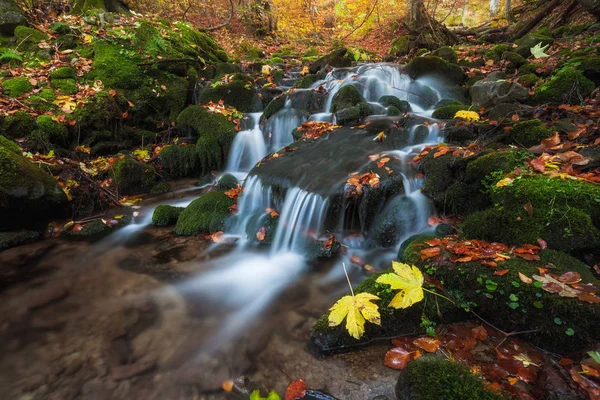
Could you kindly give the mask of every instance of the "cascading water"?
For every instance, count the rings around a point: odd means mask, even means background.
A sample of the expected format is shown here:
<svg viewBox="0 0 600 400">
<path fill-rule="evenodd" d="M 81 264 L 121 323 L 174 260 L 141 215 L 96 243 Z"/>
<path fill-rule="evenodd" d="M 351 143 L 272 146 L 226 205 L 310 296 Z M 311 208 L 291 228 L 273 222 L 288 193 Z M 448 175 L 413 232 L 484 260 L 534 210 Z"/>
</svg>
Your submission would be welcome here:
<svg viewBox="0 0 600 400">
<path fill-rule="evenodd" d="M 210 271 L 185 283 L 181 290 L 199 293 L 212 302 L 222 301 L 224 291 L 229 292 L 230 309 L 223 311 L 221 328 L 203 351 L 212 351 L 235 336 L 305 271 L 307 263 L 305 257 L 308 248 L 324 230 L 325 217 L 332 206 L 327 196 L 299 187 L 276 188 L 251 172 L 253 166 L 266 154 L 277 150 L 293 142 L 291 131 L 307 120 L 326 121 L 333 119 L 330 109 L 333 98 L 340 88 L 349 84 L 355 85 L 366 99 L 374 104 L 382 95 L 393 95 L 410 103 L 414 114 L 426 117 L 431 113 L 430 109 L 441 97 L 440 91 L 431 87 L 435 83 L 412 81 L 397 65 L 376 64 L 350 69 L 334 70 L 327 75 L 326 79 L 313 84 L 313 90 L 326 88 L 327 94 L 322 111 L 309 116 L 293 107 L 289 95 L 286 99 L 285 106 L 259 127 L 260 114 L 249 114 L 253 122 L 252 128 L 238 134 L 229 156 L 228 171 L 244 176 L 250 172 L 245 182 L 242 195 L 238 200 L 238 211 L 230 222 L 226 235 L 238 238 L 238 249 L 227 256 L 212 261 Z M 348 261 L 352 254 L 370 258 L 374 264 L 394 258 L 397 246 L 410 235 L 420 232 L 427 228 L 427 222 L 432 210 L 429 201 L 421 192 L 422 180 L 416 176 L 411 160 L 427 144 L 440 142 L 440 128 L 434 120 L 411 126 L 406 132 L 407 140 L 405 147 L 380 153 L 380 157 L 395 157 L 401 166 L 397 171 L 403 183 L 403 191 L 388 199 L 379 206 L 378 214 L 369 230 L 351 234 L 351 226 L 345 226 L 342 214 L 333 234 L 340 238 L 348 249 L 342 260 Z M 255 240 L 256 231 L 272 214 L 274 209 L 279 213 L 269 252 L 255 252 L 251 245 Z M 387 235 L 391 230 L 393 240 L 387 251 L 378 250 L 372 244 L 383 231 Z M 334 267 L 328 281 L 339 280 L 342 269 Z M 427 86 L 427 102 L 421 92 L 415 96 L 412 89 Z M 305 184 L 319 178 L 309 176 L 302 179 Z M 386 109 L 377 104 L 378 109 Z"/>
<path fill-rule="evenodd" d="M 252 125 L 250 129 L 239 132 L 236 136 L 233 143 L 229 154 L 226 171 L 235 175 L 239 178 L 243 179 L 248 172 L 253 168 L 256 163 L 266 156 L 267 152 L 267 147 L 265 142 L 263 133 L 260 127 L 259 123 L 262 113 L 251 113 L 249 115 Z"/>
</svg>

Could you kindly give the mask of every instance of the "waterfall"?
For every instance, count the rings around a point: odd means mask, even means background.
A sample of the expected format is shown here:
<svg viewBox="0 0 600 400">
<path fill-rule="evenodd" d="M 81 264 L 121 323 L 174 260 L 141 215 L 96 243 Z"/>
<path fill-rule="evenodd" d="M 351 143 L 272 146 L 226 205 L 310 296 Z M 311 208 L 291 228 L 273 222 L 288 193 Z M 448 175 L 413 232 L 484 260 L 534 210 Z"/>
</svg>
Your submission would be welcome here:
<svg viewBox="0 0 600 400">
<path fill-rule="evenodd" d="M 263 133 L 260 127 L 259 122 L 262 113 L 249 113 L 252 125 L 250 129 L 239 132 L 235 137 L 229 154 L 226 171 L 237 176 L 245 176 L 260 160 L 266 156 L 267 152 Z"/>
<path fill-rule="evenodd" d="M 306 121 L 305 117 L 298 111 L 291 107 L 291 100 L 287 99 L 283 108 L 268 119 L 265 130 L 268 138 L 268 152 L 274 152 L 292 143 L 294 140 L 292 136 L 292 131 Z"/>
</svg>

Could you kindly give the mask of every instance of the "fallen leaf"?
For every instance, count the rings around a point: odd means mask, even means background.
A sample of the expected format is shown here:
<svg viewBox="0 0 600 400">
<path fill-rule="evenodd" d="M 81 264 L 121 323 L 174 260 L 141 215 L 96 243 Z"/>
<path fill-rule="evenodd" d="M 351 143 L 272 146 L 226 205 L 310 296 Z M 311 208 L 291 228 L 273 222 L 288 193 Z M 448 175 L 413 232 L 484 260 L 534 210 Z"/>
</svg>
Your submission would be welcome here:
<svg viewBox="0 0 600 400">
<path fill-rule="evenodd" d="M 376 282 L 378 283 L 390 285 L 391 289 L 399 291 L 391 301 L 388 306 L 394 308 L 407 308 L 423 299 L 424 295 L 422 287 L 424 280 L 422 273 L 416 266 L 410 266 L 406 264 L 394 261 L 392 264 L 394 273 L 383 274 L 377 278 Z"/>
<path fill-rule="evenodd" d="M 385 354 L 384 359 L 384 365 L 390 368 L 399 370 L 403 370 L 410 361 L 411 359 L 411 353 L 401 347 L 396 347 L 391 349 Z"/>
<path fill-rule="evenodd" d="M 338 326 L 346 318 L 346 330 L 353 338 L 358 339 L 364 334 L 364 328 L 365 320 L 380 326 L 380 316 L 378 307 L 371 302 L 381 298 L 369 293 L 364 292 L 353 295 L 348 295 L 343 297 L 339 300 L 330 308 L 330 312 L 328 320 L 329 326 Z"/>
<path fill-rule="evenodd" d="M 441 342 L 437 339 L 429 337 L 421 337 L 413 341 L 414 345 L 430 353 L 431 353 L 435 352 L 438 348 Z"/>
</svg>

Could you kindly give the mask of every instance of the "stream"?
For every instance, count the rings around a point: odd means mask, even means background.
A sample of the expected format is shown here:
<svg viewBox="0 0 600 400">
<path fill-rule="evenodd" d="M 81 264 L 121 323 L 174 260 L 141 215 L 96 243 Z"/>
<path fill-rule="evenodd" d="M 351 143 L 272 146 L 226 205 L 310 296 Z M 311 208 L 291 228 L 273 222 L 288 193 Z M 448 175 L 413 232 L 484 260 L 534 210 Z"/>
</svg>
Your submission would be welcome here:
<svg viewBox="0 0 600 400">
<path fill-rule="evenodd" d="M 9 399 L 233 399 L 219 389 L 224 381 L 245 376 L 261 387 L 283 393 L 290 380 L 304 379 L 310 387 L 325 391 L 338 399 L 393 399 L 397 372 L 383 366 L 382 360 L 388 346 L 382 342 L 356 352 L 317 358 L 307 344 L 310 327 L 349 287 L 341 264 L 345 265 L 354 286 L 363 281 L 366 271 L 351 260 L 359 257 L 378 271 L 389 267 L 404 239 L 433 228 L 427 224 L 434 208 L 421 192 L 422 181 L 410 162 L 427 145 L 441 142 L 444 134 L 430 114 L 439 100 L 451 98 L 440 83 L 424 78 L 413 81 L 395 64 L 366 64 L 355 68 L 335 69 L 309 89 L 288 91 L 284 107 L 264 122 L 261 113 L 248 113 L 231 149 L 225 171 L 243 181 L 243 193 L 220 243 L 213 243 L 200 237 L 173 236 L 170 228 L 151 227 L 152 210 L 159 204 L 185 206 L 212 187 L 195 187 L 190 180 L 173 182 L 171 192 L 143 203 L 132 223 L 94 243 L 51 238 L 0 253 L 0 261 L 28 279 L 0 290 L 1 339 L 0 384 Z M 415 122 L 404 130 L 404 137 L 378 143 L 361 131 L 343 127 L 279 160 L 255 166 L 268 155 L 295 142 L 291 132 L 305 121 L 335 122 L 335 116 L 329 112 L 334 96 L 344 85 L 355 85 L 377 113 L 367 117 L 367 126 L 385 121 L 398 122 L 398 117 L 386 117 L 386 107 L 376 102 L 386 94 L 409 102 Z M 370 169 L 370 156 L 388 157 L 403 188 L 374 204 L 364 199 L 341 199 L 349 174 Z M 259 246 L 248 237 L 253 225 L 270 214 L 268 210 L 278 210 L 279 220 L 270 246 Z M 306 256 L 308 247 L 334 234 L 344 250 L 337 258 L 315 260 Z M 301 99 L 317 92 L 325 93 L 320 110 Z"/>
</svg>

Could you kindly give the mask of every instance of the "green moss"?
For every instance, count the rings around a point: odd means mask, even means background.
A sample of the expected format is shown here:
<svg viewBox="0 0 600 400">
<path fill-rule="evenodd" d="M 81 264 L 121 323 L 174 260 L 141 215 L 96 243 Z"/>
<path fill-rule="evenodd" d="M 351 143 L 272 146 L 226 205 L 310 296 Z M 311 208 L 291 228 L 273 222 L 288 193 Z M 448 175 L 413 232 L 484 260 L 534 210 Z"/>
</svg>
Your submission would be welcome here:
<svg viewBox="0 0 600 400">
<path fill-rule="evenodd" d="M 294 88 L 310 88 L 313 84 L 319 80 L 319 78 L 317 75 L 309 74 L 308 75 L 298 78 L 294 84 Z"/>
<path fill-rule="evenodd" d="M 360 123 L 364 118 L 374 113 L 373 108 L 368 102 L 362 102 L 354 106 L 344 108 L 340 110 L 335 113 L 336 123 L 340 125 L 351 125 Z"/>
<path fill-rule="evenodd" d="M 412 109 L 409 102 L 405 100 L 401 100 L 395 96 L 382 96 L 378 99 L 378 103 L 379 103 L 385 107 L 393 106 L 403 113 L 412 111 Z"/>
<path fill-rule="evenodd" d="M 433 112 L 432 117 L 438 119 L 453 119 L 456 113 L 456 112 L 464 110 L 469 110 L 469 106 L 457 104 L 453 104 L 444 106 L 438 108 Z"/>
<path fill-rule="evenodd" d="M 130 157 L 126 156 L 118 161 L 113 165 L 113 173 L 114 181 L 119 191 L 119 195 L 130 195 L 150 191 L 155 184 L 157 179 L 156 171 L 153 167 L 138 161 Z"/>
<path fill-rule="evenodd" d="M 78 87 L 76 81 L 73 79 L 52 79 L 51 82 L 52 86 L 57 89 L 61 92 L 65 94 L 74 94 L 78 92 Z"/>
<path fill-rule="evenodd" d="M 16 42 L 20 44 L 20 50 L 35 51 L 39 49 L 37 46 L 41 41 L 49 39 L 47 35 L 33 28 L 28 27 L 24 26 L 19 26 L 14 29 L 14 34 Z"/>
<path fill-rule="evenodd" d="M 69 236 L 79 238 L 83 238 L 90 239 L 97 238 L 104 235 L 108 233 L 110 229 L 102 220 L 94 220 L 85 224 L 84 224 L 82 229 L 77 231 L 70 230 L 66 230 L 65 233 Z"/>
<path fill-rule="evenodd" d="M 94 70 L 91 74 L 92 78 L 103 82 L 104 86 L 117 89 L 134 89 L 138 88 L 145 83 L 146 79 L 144 72 L 138 65 L 137 56 L 118 47 L 107 42 L 100 41 L 95 44 L 95 53 L 93 66 Z"/>
<path fill-rule="evenodd" d="M 71 33 L 71 30 L 70 26 L 64 23 L 60 22 L 55 22 L 49 27 L 52 31 L 61 35 L 67 34 Z"/>
<path fill-rule="evenodd" d="M 539 81 L 539 77 L 536 75 L 532 73 L 527 73 L 529 74 L 520 75 L 518 78 L 518 83 L 526 87 L 530 88 L 534 86 Z"/>
<path fill-rule="evenodd" d="M 22 151 L 20 147 L 14 142 L 0 135 L 0 146 L 4 147 L 4 148 L 13 152 L 20 155 L 22 154 Z"/>
<path fill-rule="evenodd" d="M 545 127 L 541 121 L 536 119 L 519 122 L 512 127 L 509 133 L 510 139 L 515 143 L 525 147 L 530 147 L 539 144 L 542 140 L 552 136 L 553 132 L 552 129 Z"/>
<path fill-rule="evenodd" d="M 280 95 L 272 100 L 267 106 L 264 110 L 262 117 L 263 119 L 267 119 L 269 118 L 284 107 L 286 99 L 286 95 Z"/>
<path fill-rule="evenodd" d="M 212 156 L 220 160 L 224 160 L 228 153 L 236 133 L 232 122 L 222 115 L 217 113 L 212 113 L 200 106 L 190 106 L 180 113 L 177 119 L 178 126 L 183 129 L 187 129 L 193 134 L 199 137 L 197 146 L 201 152 L 203 147 L 209 146 L 209 151 L 216 151 Z"/>
<path fill-rule="evenodd" d="M 150 191 L 150 193 L 154 195 L 163 194 L 169 192 L 170 189 L 168 184 L 165 182 L 160 182 L 156 184 L 155 184 Z"/>
<path fill-rule="evenodd" d="M 27 113 L 23 111 L 17 111 L 14 115 L 10 115 L 6 118 L 2 127 L 2 131 L 4 135 L 10 138 L 23 138 L 30 134 L 34 130 L 36 129 L 36 125 L 34 119 Z"/>
<path fill-rule="evenodd" d="M 199 104 L 204 104 L 210 101 L 216 102 L 223 100 L 228 105 L 232 106 L 242 112 L 252 112 L 260 109 L 260 101 L 251 83 L 241 80 L 234 80 L 233 82 L 204 89 L 200 94 L 198 100 Z"/>
<path fill-rule="evenodd" d="M 520 166 L 529 158 L 533 156 L 531 153 L 525 150 L 507 150 L 505 151 L 496 151 L 478 158 L 467 165 L 466 170 L 466 179 L 472 182 L 479 182 L 484 181 L 488 185 L 493 185 L 502 178 L 497 176 L 492 178 L 493 174 L 498 172 L 505 173 L 509 172 Z"/>
<path fill-rule="evenodd" d="M 439 57 L 430 56 L 428 57 L 415 57 L 407 66 L 407 70 L 412 79 L 416 79 L 422 76 L 432 76 L 446 81 L 453 84 L 460 85 L 466 80 L 466 76 L 462 69 L 458 66 L 450 63 Z"/>
<path fill-rule="evenodd" d="M 466 236 L 512 244 L 535 243 L 540 238 L 546 240 L 550 247 L 567 251 L 597 247 L 600 242 L 600 187 L 584 182 L 536 177 L 516 179 L 510 186 L 499 188 L 491 193 L 491 199 L 494 206 L 486 210 L 470 215 L 461 227 Z M 532 206 L 532 215 L 528 214 L 524 207 L 529 202 Z"/>
<path fill-rule="evenodd" d="M 530 57 L 532 52 L 529 50 L 540 43 L 542 47 L 546 45 L 553 43 L 554 39 L 550 36 L 540 34 L 536 32 L 537 33 L 532 33 L 525 36 L 521 39 L 517 41 L 518 43 L 518 47 L 514 51 L 524 57 Z"/>
<path fill-rule="evenodd" d="M 569 60 L 568 65 L 573 66 L 582 71 L 584 76 L 594 82 L 596 86 L 600 85 L 600 56 L 583 56 L 579 57 L 574 57 L 573 59 Z"/>
<path fill-rule="evenodd" d="M 195 200 L 186 207 L 179 217 L 175 229 L 175 233 L 179 235 L 194 235 L 202 233 L 212 233 L 223 230 L 225 226 L 225 220 L 230 214 L 229 208 L 236 203 L 221 191 L 214 191 L 206 194 Z"/>
<path fill-rule="evenodd" d="M 0 252 L 7 249 L 19 246 L 37 239 L 41 236 L 40 232 L 36 231 L 26 230 L 15 232 L 0 232 Z"/>
<path fill-rule="evenodd" d="M 437 49 L 431 53 L 434 56 L 439 57 L 450 63 L 456 64 L 458 61 L 458 56 L 455 50 L 450 47 L 445 46 Z"/>
<path fill-rule="evenodd" d="M 499 400 L 508 398 L 490 390 L 486 389 L 481 378 L 471 373 L 467 367 L 459 363 L 432 356 L 426 356 L 408 364 L 405 370 L 400 376 L 396 389 L 398 398 L 409 398 L 415 400 L 428 400 L 432 399 L 459 400 L 467 399 L 474 400 Z"/>
<path fill-rule="evenodd" d="M 32 90 L 33 90 L 33 87 L 27 78 L 23 77 L 18 78 L 9 79 L 2 82 L 2 86 L 4 89 L 6 94 L 10 97 L 14 98 L 19 97 Z"/>
<path fill-rule="evenodd" d="M 591 94 L 595 87 L 594 82 L 590 81 L 581 71 L 570 68 L 563 68 L 551 77 L 549 81 L 545 83 L 536 89 L 535 94 L 532 100 L 534 104 L 581 104 L 585 98 Z"/>
<path fill-rule="evenodd" d="M 82 140 L 88 145 L 96 145 L 99 141 L 114 140 L 121 120 L 123 110 L 119 106 L 115 97 L 106 92 L 100 92 L 93 97 L 82 107 L 76 109 L 73 115 L 80 131 Z M 110 132 L 110 137 L 105 137 L 99 132 Z M 125 136 L 123 140 L 129 140 Z"/>
<path fill-rule="evenodd" d="M 182 146 L 172 145 L 162 149 L 159 157 L 164 170 L 169 176 L 174 178 L 179 177 L 183 177 L 197 175 L 202 172 L 201 165 L 195 146 Z"/>
<path fill-rule="evenodd" d="M 51 80 L 58 79 L 73 79 L 73 80 L 77 79 L 77 72 L 74 68 L 70 67 L 60 67 L 55 70 L 50 74 L 50 78 Z"/>
<path fill-rule="evenodd" d="M 399 109 L 394 106 L 389 106 L 386 111 L 386 115 L 389 116 L 396 116 L 404 114 L 399 110 Z"/>
<path fill-rule="evenodd" d="M 3 140 L 0 144 L 0 216 L 4 227 L 10 227 L 13 222 L 22 226 L 24 220 L 39 218 L 46 218 L 56 213 L 67 200 L 65 195 L 56 182 L 54 178 L 38 165 L 31 162 L 20 154 L 13 145 L 9 144 Z"/>
<path fill-rule="evenodd" d="M 222 190 L 229 190 L 235 188 L 239 183 L 236 177 L 230 174 L 224 174 L 218 179 L 217 184 L 218 188 Z"/>
<path fill-rule="evenodd" d="M 152 224 L 155 226 L 168 226 L 176 224 L 179 217 L 185 208 L 183 207 L 176 207 L 168 205 L 160 205 L 155 208 L 152 217 Z"/>
<path fill-rule="evenodd" d="M 43 140 L 55 144 L 62 146 L 67 146 L 69 139 L 69 135 L 66 126 L 53 120 L 51 116 L 47 115 L 41 115 L 36 120 L 37 127 Z"/>
<path fill-rule="evenodd" d="M 519 75 L 534 74 L 538 75 L 537 74 L 537 72 L 538 66 L 534 64 L 529 63 L 521 66 L 518 70 Z"/>
<path fill-rule="evenodd" d="M 499 59 L 502 55 L 504 52 L 509 51 L 510 47 L 506 44 L 498 44 L 491 47 L 490 51 Z"/>
<path fill-rule="evenodd" d="M 333 98 L 330 111 L 334 112 L 366 102 L 366 101 L 355 86 L 351 85 L 346 85 L 339 89 Z"/>
<path fill-rule="evenodd" d="M 392 41 L 391 46 L 389 52 L 392 55 L 403 55 L 407 54 L 410 50 L 410 36 L 402 36 L 397 38 Z"/>
<path fill-rule="evenodd" d="M 502 53 L 502 59 L 508 61 L 508 64 L 506 68 L 506 72 L 511 73 L 515 71 L 520 67 L 527 64 L 527 60 L 516 52 L 509 51 Z"/>
</svg>

